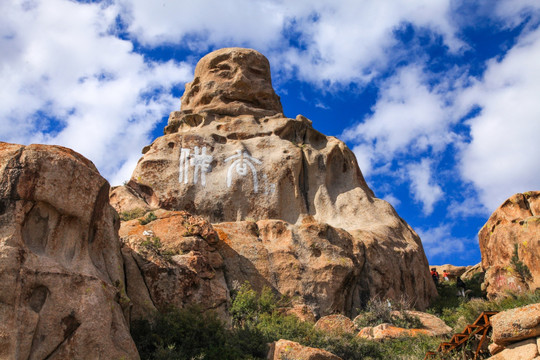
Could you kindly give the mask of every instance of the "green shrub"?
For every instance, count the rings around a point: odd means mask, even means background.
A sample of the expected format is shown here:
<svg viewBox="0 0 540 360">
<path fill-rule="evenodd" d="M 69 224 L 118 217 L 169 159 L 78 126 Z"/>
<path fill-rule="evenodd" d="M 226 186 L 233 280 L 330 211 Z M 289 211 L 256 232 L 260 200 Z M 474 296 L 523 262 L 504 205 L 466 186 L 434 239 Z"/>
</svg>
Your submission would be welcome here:
<svg viewBox="0 0 540 360">
<path fill-rule="evenodd" d="M 139 223 L 142 225 L 145 225 L 157 219 L 157 217 L 153 212 L 149 212 L 144 219 L 139 219 Z"/>
<path fill-rule="evenodd" d="M 120 220 L 123 221 L 128 221 L 142 216 L 147 212 L 143 209 L 138 208 L 128 211 L 124 211 L 119 214 Z"/>
<path fill-rule="evenodd" d="M 416 316 L 408 312 L 410 305 L 405 302 L 392 302 L 389 300 L 383 300 L 375 298 L 370 300 L 367 305 L 365 310 L 360 312 L 355 321 L 355 325 L 359 328 L 374 326 L 385 323 L 389 323 L 395 326 L 403 328 L 422 328 L 423 326 L 419 318 Z M 394 313 L 398 310 L 398 314 Z"/>
<path fill-rule="evenodd" d="M 510 264 L 515 271 L 522 282 L 525 283 L 528 281 L 532 280 L 532 275 L 527 265 L 522 262 L 519 258 L 518 251 L 518 244 L 514 244 L 514 250 L 513 255 L 511 258 Z"/>
</svg>

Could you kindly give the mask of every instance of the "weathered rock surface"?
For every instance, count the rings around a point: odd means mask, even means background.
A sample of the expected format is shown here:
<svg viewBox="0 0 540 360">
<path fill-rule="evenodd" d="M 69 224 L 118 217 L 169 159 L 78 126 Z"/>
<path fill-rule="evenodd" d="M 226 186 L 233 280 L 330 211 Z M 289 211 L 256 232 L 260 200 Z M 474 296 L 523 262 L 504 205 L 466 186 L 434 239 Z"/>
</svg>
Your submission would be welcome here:
<svg viewBox="0 0 540 360">
<path fill-rule="evenodd" d="M 450 327 L 442 320 L 436 316 L 428 313 L 417 311 L 413 311 L 407 310 L 406 312 L 410 315 L 414 316 L 418 318 L 422 324 L 422 328 L 430 332 L 432 336 L 442 336 L 447 335 L 451 333 L 453 329 Z"/>
<path fill-rule="evenodd" d="M 482 267 L 486 271 L 484 285 L 489 297 L 493 297 L 507 290 L 517 292 L 540 287 L 540 191 L 533 191 L 514 195 L 504 202 L 490 217 L 479 233 L 479 240 L 482 257 Z M 518 248 L 519 260 L 523 262 L 531 272 L 532 278 L 524 279 L 511 264 L 511 260 L 516 244 Z"/>
<path fill-rule="evenodd" d="M 491 317 L 491 321 L 493 329 L 492 338 L 493 343 L 489 347 L 490 353 L 494 355 L 488 359 L 495 360 L 536 360 L 540 359 L 540 303 L 530 305 L 501 312 Z"/>
<path fill-rule="evenodd" d="M 302 346 L 298 343 L 282 339 L 271 344 L 267 359 L 270 360 L 281 360 L 285 359 L 304 360 L 341 360 L 341 358 L 325 350 Z"/>
<path fill-rule="evenodd" d="M 267 60 L 254 50 L 233 48 L 220 50 L 205 56 L 197 68 L 194 81 L 187 85 L 182 101 L 182 111 L 172 112 L 164 135 L 147 147 L 125 189 L 116 188 L 113 194 L 117 211 L 132 210 L 141 199 L 150 207 L 177 211 L 185 210 L 203 217 L 216 224 L 221 240 L 216 247 L 224 259 L 226 277 L 229 288 L 234 280 L 249 280 L 255 287 L 267 285 L 284 294 L 297 295 L 320 316 L 336 311 L 352 313 L 371 297 L 398 299 L 405 295 L 419 308 L 425 308 L 436 292 L 428 271 L 428 266 L 419 237 L 397 214 L 387 202 L 376 198 L 366 184 L 353 153 L 338 139 L 321 134 L 312 127 L 311 121 L 300 115 L 292 119 L 283 116 L 279 102 L 272 89 Z"/>
<path fill-rule="evenodd" d="M 481 279 L 483 279 L 485 275 L 483 268 L 482 270 L 482 265 L 483 264 L 479 263 L 477 264 L 472 266 L 468 266 L 466 271 L 461 275 L 462 280 L 470 280 L 474 278 L 477 274 L 481 274 Z M 484 280 L 479 280 L 482 281 Z"/>
<path fill-rule="evenodd" d="M 185 113 L 197 113 L 210 112 L 215 114 L 233 116 L 245 115 L 264 116 L 270 116 L 283 112 L 279 97 L 275 94 L 271 82 L 270 65 L 267 59 L 261 54 L 255 51 L 241 48 L 226 48 L 212 52 L 201 59 L 196 66 L 194 80 L 186 85 L 184 94 L 182 98 L 182 108 Z"/>
<path fill-rule="evenodd" d="M 122 252 L 126 266 L 127 294 L 133 302 L 132 315 L 133 319 L 150 318 L 154 310 L 163 310 L 170 306 L 182 308 L 188 305 L 198 305 L 204 310 L 212 309 L 225 318 L 229 302 L 229 293 L 223 272 L 224 260 L 215 248 L 219 238 L 210 224 L 201 218 L 193 216 L 185 212 L 174 212 L 159 210 L 123 223 L 120 232 L 120 236 L 123 243 Z"/>
<path fill-rule="evenodd" d="M 530 339 L 512 344 L 500 352 L 493 356 L 488 358 L 490 360 L 536 360 L 540 359 L 538 346 L 537 345 L 536 339 Z"/>
<path fill-rule="evenodd" d="M 323 331 L 347 333 L 355 333 L 356 328 L 352 320 L 345 316 L 340 314 L 335 314 L 333 315 L 329 315 L 322 317 L 316 322 L 315 327 L 316 328 Z"/>
<path fill-rule="evenodd" d="M 527 306 L 509 310 L 499 313 L 490 318 L 493 328 L 492 341 L 500 345 L 504 345 L 521 340 L 540 336 L 540 304 L 533 304 Z"/>
<path fill-rule="evenodd" d="M 407 329 L 394 326 L 390 324 L 381 324 L 374 327 L 368 327 L 362 328 L 359 332 L 357 336 L 365 339 L 383 341 L 383 340 L 399 338 L 404 337 L 413 337 L 422 335 L 429 336 L 433 336 L 432 332 L 428 330 L 424 329 Z"/>
<path fill-rule="evenodd" d="M 138 359 L 139 357 L 128 328 L 130 302 L 124 291 L 124 274 L 117 231 L 119 224 L 118 218 L 108 201 L 109 185 L 91 162 L 73 151 L 57 146 L 33 145 L 28 146 L 0 143 L 0 359 L 87 359 L 110 358 Z"/>
</svg>

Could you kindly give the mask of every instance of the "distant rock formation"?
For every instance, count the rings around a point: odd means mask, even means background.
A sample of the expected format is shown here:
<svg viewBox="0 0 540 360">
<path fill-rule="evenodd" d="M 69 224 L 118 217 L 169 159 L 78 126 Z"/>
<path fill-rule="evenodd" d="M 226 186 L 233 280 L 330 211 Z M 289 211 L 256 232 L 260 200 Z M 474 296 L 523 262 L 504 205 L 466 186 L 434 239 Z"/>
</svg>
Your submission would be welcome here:
<svg viewBox="0 0 540 360">
<path fill-rule="evenodd" d="M 300 115 L 296 119 L 284 118 L 279 99 L 272 89 L 268 61 L 259 53 L 251 49 L 230 48 L 216 51 L 205 56 L 197 65 L 194 81 L 186 85 L 186 91 L 182 99 L 182 111 L 172 112 L 164 135 L 146 147 L 128 184 L 111 191 L 111 202 L 119 212 L 137 209 L 159 208 L 171 211 L 186 211 L 209 220 L 218 232 L 220 240 L 214 246 L 224 260 L 224 272 L 229 290 L 239 282 L 246 280 L 256 286 L 269 286 L 280 293 L 293 296 L 312 308 L 317 316 L 338 312 L 350 315 L 373 297 L 397 299 L 403 296 L 408 297 L 420 309 L 425 308 L 437 293 L 428 271 L 428 265 L 419 237 L 386 201 L 376 198 L 365 182 L 354 155 L 341 140 L 321 134 L 314 129 L 310 120 Z"/>
<path fill-rule="evenodd" d="M 125 293 L 124 271 L 118 238 L 119 219 L 108 201 L 109 185 L 91 162 L 73 151 L 57 146 L 33 145 L 28 146 L 0 143 L 0 359 L 139 359 L 138 354 L 129 332 L 129 312 L 130 302 Z"/>
<path fill-rule="evenodd" d="M 479 241 L 482 258 L 482 266 L 485 271 L 485 277 L 484 286 L 489 297 L 494 297 L 508 290 L 516 292 L 527 290 L 533 290 L 540 286 L 540 191 L 532 191 L 525 193 L 517 193 L 505 201 L 490 217 L 479 233 Z M 531 272 L 529 276 L 526 269 Z"/>
</svg>

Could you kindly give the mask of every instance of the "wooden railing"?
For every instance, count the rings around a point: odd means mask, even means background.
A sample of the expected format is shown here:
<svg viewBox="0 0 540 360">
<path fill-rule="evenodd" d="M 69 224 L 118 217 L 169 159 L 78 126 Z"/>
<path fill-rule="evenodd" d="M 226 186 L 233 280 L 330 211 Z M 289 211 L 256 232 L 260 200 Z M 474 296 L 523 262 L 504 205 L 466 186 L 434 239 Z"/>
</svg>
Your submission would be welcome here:
<svg viewBox="0 0 540 360">
<path fill-rule="evenodd" d="M 466 326 L 464 330 L 460 333 L 453 335 L 450 341 L 441 343 L 435 352 L 431 351 L 427 352 L 424 360 L 458 349 L 466 343 L 472 337 L 476 335 L 481 335 L 481 337 L 476 348 L 474 358 L 476 360 L 485 341 L 488 333 L 491 327 L 490 317 L 498 313 L 497 311 L 486 311 L 481 313 L 474 323 Z"/>
</svg>

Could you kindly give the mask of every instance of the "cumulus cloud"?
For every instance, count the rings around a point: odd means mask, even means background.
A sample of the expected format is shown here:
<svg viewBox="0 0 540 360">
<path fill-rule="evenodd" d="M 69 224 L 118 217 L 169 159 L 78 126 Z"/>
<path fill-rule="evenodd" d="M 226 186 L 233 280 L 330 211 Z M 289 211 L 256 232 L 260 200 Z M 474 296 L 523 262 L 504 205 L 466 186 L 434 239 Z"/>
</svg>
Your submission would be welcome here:
<svg viewBox="0 0 540 360">
<path fill-rule="evenodd" d="M 431 168 L 433 162 L 427 159 L 422 159 L 420 163 L 411 163 L 407 165 L 407 170 L 410 181 L 410 190 L 416 202 L 422 203 L 423 212 L 426 216 L 432 213 L 435 205 L 441 199 L 444 194 L 440 186 L 434 181 Z"/>
<path fill-rule="evenodd" d="M 481 110 L 478 115 L 468 120 L 472 140 L 461 152 L 460 168 L 465 179 L 472 182 L 480 194 L 480 200 L 492 211 L 514 193 L 538 189 L 540 184 L 540 166 L 538 166 L 538 134 L 540 134 L 540 104 L 538 97 L 540 88 L 540 28 L 523 37 L 501 60 L 494 59 L 489 62 L 484 76 L 471 87 L 464 91 L 460 98 L 460 106 L 479 106 Z"/>
<path fill-rule="evenodd" d="M 473 241 L 459 237 L 453 237 L 451 230 L 453 225 L 447 224 L 442 224 L 428 229 L 418 228 L 417 231 L 422 241 L 422 242 L 426 255 L 430 260 L 432 262 L 439 260 L 446 262 L 450 261 L 455 262 L 455 256 L 461 253 L 463 255 L 459 257 L 465 257 L 464 253 L 467 245 Z M 449 255 L 453 258 L 448 258 L 443 255 Z M 433 265 L 437 263 L 432 263 L 429 265 Z"/>
<path fill-rule="evenodd" d="M 147 46 L 154 47 L 162 44 L 183 42 L 193 49 L 205 50 L 212 47 L 233 46 L 249 46 L 262 51 L 271 59 L 271 63 L 280 63 L 280 70 L 295 70 L 300 78 L 316 83 L 367 82 L 393 57 L 392 46 L 396 44 L 394 32 L 405 24 L 411 24 L 419 28 L 428 28 L 440 35 L 451 49 L 459 49 L 463 44 L 455 35 L 456 30 L 448 15 L 451 1 L 403 0 L 389 2 L 362 0 L 350 0 L 335 2 L 321 0 L 285 2 L 276 0 L 240 0 L 217 2 L 208 0 L 167 2 L 158 4 L 143 0 L 117 0 L 119 11 L 131 35 Z"/>
<path fill-rule="evenodd" d="M 64 0 L 1 2 L 0 12 L 11 16 L 4 16 L 0 31 L 2 54 L 0 58 L 0 96 L 2 103 L 0 110 L 0 138 L 4 141 L 27 144 L 35 142 L 60 144 L 72 148 L 94 161 L 102 174 L 114 183 L 128 179 L 143 146 L 150 141 L 149 134 L 163 115 L 179 107 L 178 101 L 170 96 L 171 88 L 188 80 L 192 70 L 189 65 L 171 61 L 164 63 L 146 61 L 142 55 L 134 52 L 132 43 L 114 36 L 116 14 L 113 7 L 103 4 L 85 4 Z"/>
</svg>

